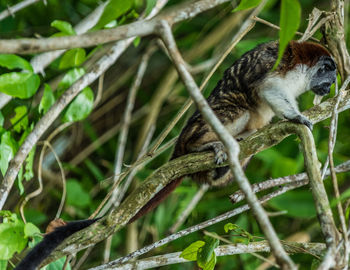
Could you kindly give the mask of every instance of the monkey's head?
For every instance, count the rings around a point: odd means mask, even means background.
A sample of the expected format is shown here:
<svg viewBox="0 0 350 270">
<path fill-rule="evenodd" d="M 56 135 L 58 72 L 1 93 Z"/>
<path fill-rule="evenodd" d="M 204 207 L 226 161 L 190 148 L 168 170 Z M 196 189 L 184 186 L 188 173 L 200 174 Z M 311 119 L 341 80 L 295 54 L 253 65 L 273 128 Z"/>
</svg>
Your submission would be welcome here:
<svg viewBox="0 0 350 270">
<path fill-rule="evenodd" d="M 329 93 L 330 92 L 330 88 L 333 83 L 335 83 L 337 76 L 336 64 L 332 57 L 323 55 L 319 59 L 315 65 L 311 68 L 312 76 L 311 74 L 310 85 L 310 89 L 317 95 L 323 96 Z"/>
<path fill-rule="evenodd" d="M 326 48 L 319 44 L 312 42 L 300 42 L 292 41 L 290 44 L 290 48 L 292 52 L 293 58 L 292 65 L 301 64 L 308 66 L 309 89 L 313 91 L 317 95 L 323 96 L 329 93 L 331 85 L 336 81 L 337 72 L 336 68 L 336 64 L 334 60 Z"/>
</svg>

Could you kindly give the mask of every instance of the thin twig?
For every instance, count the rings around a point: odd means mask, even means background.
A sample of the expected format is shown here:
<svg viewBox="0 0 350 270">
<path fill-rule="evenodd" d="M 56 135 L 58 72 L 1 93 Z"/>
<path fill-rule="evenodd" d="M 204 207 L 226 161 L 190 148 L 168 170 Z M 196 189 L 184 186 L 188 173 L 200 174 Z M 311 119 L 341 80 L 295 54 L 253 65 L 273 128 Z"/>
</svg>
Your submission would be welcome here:
<svg viewBox="0 0 350 270">
<path fill-rule="evenodd" d="M 93 108 L 95 108 L 101 100 L 103 90 L 104 78 L 105 73 L 102 73 L 98 80 L 98 85 L 97 94 L 93 104 Z"/>
<path fill-rule="evenodd" d="M 37 189 L 26 196 L 20 207 L 20 211 L 23 221 L 26 222 L 26 220 L 24 214 L 24 207 L 29 200 L 37 196 L 41 193 L 43 188 L 42 179 L 42 165 L 44 157 L 44 155 L 46 151 L 46 147 L 50 147 L 50 148 L 55 156 L 57 162 L 58 162 L 62 176 L 63 188 L 62 196 L 60 206 L 58 211 L 57 214 L 61 213 L 62 208 L 65 200 L 66 192 L 65 177 L 63 168 L 57 154 L 51 146 L 50 141 L 58 134 L 63 130 L 71 125 L 73 123 L 65 123 L 56 128 L 48 137 L 41 151 L 39 159 L 38 174 L 38 180 L 39 186 Z"/>
<path fill-rule="evenodd" d="M 255 16 L 251 19 L 255 20 L 255 21 L 266 25 L 277 30 L 280 30 L 280 27 L 270 22 L 256 16 Z M 315 41 L 318 42 L 319 42 L 319 40 L 313 37 L 310 37 L 310 39 Z M 296 34 L 301 36 L 305 35 L 302 33 L 297 31 Z"/>
<path fill-rule="evenodd" d="M 307 185 L 309 182 L 308 177 L 306 172 L 298 174 L 282 177 L 274 179 L 267 180 L 259 183 L 253 184 L 252 187 L 254 193 L 258 193 L 265 190 L 286 184 L 296 183 L 298 186 L 303 185 Z M 349 160 L 335 167 L 334 170 L 336 173 L 340 173 L 350 171 L 350 160 Z M 232 203 L 237 203 L 243 200 L 245 197 L 242 191 L 241 192 L 240 190 L 229 196 Z M 328 169 L 325 173 L 325 177 L 328 177 L 330 174 L 330 170 Z"/>
<path fill-rule="evenodd" d="M 55 157 L 60 169 L 62 180 L 62 187 L 63 185 L 62 195 L 59 207 L 56 214 L 55 218 L 58 219 L 60 216 L 62 212 L 64 206 L 66 195 L 66 180 L 64 170 L 61 162 L 56 152 L 52 146 L 48 141 L 44 141 L 44 145 L 45 145 L 50 148 Z"/>
<path fill-rule="evenodd" d="M 129 128 L 131 123 L 131 118 L 136 98 L 136 96 L 142 81 L 148 65 L 149 59 L 155 50 L 155 46 L 151 45 L 143 56 L 140 64 L 134 81 L 132 85 L 127 99 L 127 103 L 126 108 L 121 123 L 121 130 L 118 138 L 116 154 L 115 155 L 114 170 L 113 174 L 114 176 L 113 183 L 119 180 L 122 168 L 127 140 Z M 104 263 L 109 261 L 111 242 L 112 242 L 112 236 L 107 238 L 106 243 L 104 254 Z M 113 203 L 120 189 L 115 188 L 109 200 L 110 203 L 107 203 L 104 208 L 109 208 Z"/>
<path fill-rule="evenodd" d="M 329 133 L 328 153 L 330 169 L 333 186 L 335 197 L 337 201 L 337 208 L 343 235 L 345 256 L 343 256 L 343 265 L 347 266 L 349 260 L 348 256 L 349 252 L 349 241 L 347 235 L 347 229 L 344 212 L 342 207 L 337 179 L 334 166 L 333 155 L 333 151 L 335 146 L 337 134 L 338 120 L 338 114 L 337 112 L 339 104 L 343 96 L 342 93 L 349 83 L 350 81 L 350 77 L 349 75 L 343 84 L 340 90 L 338 92 L 338 85 L 336 81 L 336 94 L 337 96 L 336 103 L 333 110 L 332 115 Z"/>
</svg>

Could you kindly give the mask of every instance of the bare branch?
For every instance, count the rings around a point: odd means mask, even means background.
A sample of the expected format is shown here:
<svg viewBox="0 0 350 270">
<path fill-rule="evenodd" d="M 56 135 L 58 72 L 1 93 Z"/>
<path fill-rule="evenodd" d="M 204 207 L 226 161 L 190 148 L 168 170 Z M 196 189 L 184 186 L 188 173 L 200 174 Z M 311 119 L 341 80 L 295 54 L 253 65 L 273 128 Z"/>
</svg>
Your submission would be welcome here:
<svg viewBox="0 0 350 270">
<path fill-rule="evenodd" d="M 309 182 L 308 178 L 307 173 L 299 173 L 301 174 L 291 175 L 287 176 L 268 180 L 254 184 L 252 186 L 253 191 L 256 193 L 275 187 L 280 186 L 286 184 L 294 183 L 298 185 L 298 186 L 303 185 L 307 185 Z M 339 165 L 334 168 L 335 173 L 340 173 L 350 171 L 350 160 Z M 230 199 L 233 203 L 237 203 L 243 200 L 244 200 L 245 197 L 242 191 L 239 190 L 230 196 Z M 326 170 L 325 177 L 331 176 L 330 175 L 330 169 Z"/>
<path fill-rule="evenodd" d="M 94 268 L 90 268 L 89 270 L 112 270 L 152 269 L 163 266 L 168 265 L 179 263 L 191 262 L 180 257 L 181 252 L 176 252 L 174 253 L 166 254 L 142 259 L 116 267 L 112 266 L 108 267 L 99 266 Z M 214 250 L 217 257 L 231 255 L 260 252 L 270 252 L 270 248 L 267 241 L 261 241 L 259 242 L 254 242 L 247 244 L 242 244 L 240 243 L 228 245 L 222 245 L 218 247 Z M 283 241 L 282 243 L 287 252 L 291 254 L 298 253 L 314 254 L 322 257 L 322 253 L 326 248 L 324 244 L 320 243 L 307 243 L 291 242 Z"/>
</svg>

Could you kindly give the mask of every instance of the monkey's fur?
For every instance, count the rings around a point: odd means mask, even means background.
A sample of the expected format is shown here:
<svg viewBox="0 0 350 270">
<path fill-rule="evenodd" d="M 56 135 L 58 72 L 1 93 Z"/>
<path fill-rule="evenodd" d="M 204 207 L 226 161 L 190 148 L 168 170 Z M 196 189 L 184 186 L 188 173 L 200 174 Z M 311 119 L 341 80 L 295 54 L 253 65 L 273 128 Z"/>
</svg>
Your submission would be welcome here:
<svg viewBox="0 0 350 270">
<path fill-rule="evenodd" d="M 235 138 L 242 139 L 268 124 L 274 115 L 305 125 L 312 129 L 312 123 L 299 112 L 296 98 L 305 91 L 311 90 L 318 95 L 324 95 L 330 92 L 330 86 L 336 81 L 336 64 L 326 49 L 317 44 L 309 42 L 298 43 L 293 41 L 287 46 L 283 57 L 277 69 L 272 71 L 278 55 L 278 42 L 274 41 L 260 45 L 245 54 L 226 70 L 223 77 L 208 98 L 208 103 L 220 120 Z M 182 131 L 176 144 L 172 159 L 190 153 L 211 150 L 215 152 L 215 161 L 220 164 L 227 159 L 224 147 L 210 127 L 197 110 L 191 117 Z M 78 230 L 84 228 L 95 221 L 74 222 L 59 228 L 45 237 L 43 241 L 36 247 L 28 255 L 14 270 L 24 269 L 33 270 L 67 237 Z M 199 172 L 190 176 L 199 183 L 208 183 L 213 186 L 225 185 L 232 180 L 232 176 L 227 166 L 210 171 Z M 173 190 L 181 183 L 182 177 L 171 182 L 154 196 L 129 222 L 132 222 L 145 214 L 159 204 Z"/>
<path fill-rule="evenodd" d="M 312 129 L 312 123 L 299 112 L 296 97 L 310 89 L 317 95 L 324 95 L 329 93 L 330 87 L 336 80 L 336 64 L 327 50 L 320 45 L 310 42 L 301 42 L 291 41 L 287 47 L 281 60 L 276 70 L 272 71 L 278 56 L 278 41 L 261 44 L 246 53 L 224 72 L 224 75 L 208 98 L 208 103 L 216 115 L 236 139 L 243 139 L 269 123 L 274 115 L 305 125 Z M 191 153 L 211 150 L 215 152 L 215 160 L 219 165 L 227 159 L 223 144 L 219 141 L 215 133 L 197 110 L 190 118 L 180 134 L 175 147 L 172 159 Z M 212 186 L 222 186 L 233 180 L 229 167 L 225 166 L 211 171 L 200 172 L 190 175 L 194 180 L 200 183 L 208 183 Z M 181 183 L 182 177 L 171 182 L 153 197 L 130 221 L 134 221 L 151 210 L 167 197 L 167 195 Z"/>
</svg>

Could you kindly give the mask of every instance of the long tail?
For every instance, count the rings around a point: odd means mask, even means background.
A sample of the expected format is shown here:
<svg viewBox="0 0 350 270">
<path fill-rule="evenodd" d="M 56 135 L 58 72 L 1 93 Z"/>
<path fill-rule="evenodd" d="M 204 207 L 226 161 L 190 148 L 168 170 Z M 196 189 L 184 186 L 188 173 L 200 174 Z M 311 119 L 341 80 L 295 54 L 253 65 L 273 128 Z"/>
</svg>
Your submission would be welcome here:
<svg viewBox="0 0 350 270">
<path fill-rule="evenodd" d="M 83 220 L 70 222 L 63 226 L 58 227 L 52 232 L 46 235 L 43 240 L 32 249 L 26 256 L 16 267 L 14 270 L 35 270 L 51 253 L 62 241 L 74 233 L 79 231 L 89 226 L 93 223 L 99 219 L 91 219 L 89 220 Z"/>
<path fill-rule="evenodd" d="M 171 181 L 170 183 L 169 183 L 161 190 L 137 212 L 137 214 L 129 220 L 129 224 L 148 213 L 150 211 L 160 204 L 163 200 L 167 198 L 170 193 L 182 182 L 183 178 L 183 177 Z"/>
</svg>

